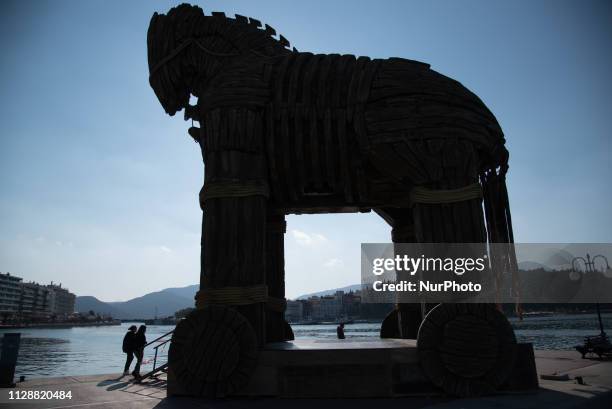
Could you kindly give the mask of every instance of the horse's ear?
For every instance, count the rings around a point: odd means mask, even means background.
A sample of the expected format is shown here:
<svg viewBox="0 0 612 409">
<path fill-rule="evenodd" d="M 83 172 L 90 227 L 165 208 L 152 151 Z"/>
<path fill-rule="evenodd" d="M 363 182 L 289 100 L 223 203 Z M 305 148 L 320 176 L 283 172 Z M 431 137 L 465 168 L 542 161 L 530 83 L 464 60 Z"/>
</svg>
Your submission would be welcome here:
<svg viewBox="0 0 612 409">
<path fill-rule="evenodd" d="M 151 18 L 149 25 L 149 31 L 155 26 L 157 26 L 161 24 L 165 17 L 165 15 L 164 14 L 160 14 L 156 12 L 155 11 Z"/>
</svg>

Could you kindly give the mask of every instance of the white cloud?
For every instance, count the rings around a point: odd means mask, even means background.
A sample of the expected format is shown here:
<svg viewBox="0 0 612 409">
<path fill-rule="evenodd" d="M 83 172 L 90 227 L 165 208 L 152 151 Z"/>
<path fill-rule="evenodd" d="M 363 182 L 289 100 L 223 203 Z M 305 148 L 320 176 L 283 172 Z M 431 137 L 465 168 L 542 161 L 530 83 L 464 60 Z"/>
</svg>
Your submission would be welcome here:
<svg viewBox="0 0 612 409">
<path fill-rule="evenodd" d="M 325 262 L 323 265 L 328 268 L 335 268 L 342 267 L 344 266 L 344 262 L 340 259 L 336 258 L 332 258 Z"/>
<path fill-rule="evenodd" d="M 161 246 L 160 247 L 160 248 L 163 252 L 168 253 L 172 253 L 172 250 L 168 247 L 163 245 Z"/>
<path fill-rule="evenodd" d="M 298 245 L 305 246 L 310 246 L 328 241 L 326 237 L 319 233 L 315 233 L 309 234 L 300 230 L 293 229 L 291 232 L 295 241 Z"/>
</svg>

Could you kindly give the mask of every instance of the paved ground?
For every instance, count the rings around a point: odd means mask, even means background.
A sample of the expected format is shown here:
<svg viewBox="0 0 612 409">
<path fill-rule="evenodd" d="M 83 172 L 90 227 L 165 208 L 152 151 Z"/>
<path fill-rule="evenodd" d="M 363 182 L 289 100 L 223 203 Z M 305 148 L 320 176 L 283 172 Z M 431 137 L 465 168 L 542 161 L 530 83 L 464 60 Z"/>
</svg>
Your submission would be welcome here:
<svg viewBox="0 0 612 409">
<path fill-rule="evenodd" d="M 442 397 L 418 397 L 390 399 L 354 399 L 350 400 L 330 399 L 238 399 L 215 401 L 187 398 L 166 398 L 165 379 L 151 380 L 142 384 L 130 383 L 130 377 L 115 375 L 78 376 L 29 380 L 19 384 L 16 389 L 0 389 L 0 407 L 59 409 L 64 408 L 126 408 L 141 409 L 184 408 L 237 409 L 241 408 L 270 409 L 278 408 L 305 409 L 323 409 L 349 406 L 355 409 L 387 408 L 391 409 L 432 408 L 441 409 L 476 408 L 508 408 L 535 409 L 552 408 L 556 409 L 573 408 L 612 408 L 612 361 L 582 360 L 576 352 L 536 351 L 536 364 L 540 375 L 568 375 L 570 379 L 565 381 L 549 380 L 540 380 L 540 390 L 532 394 L 499 395 L 482 398 L 454 400 Z M 8 399 L 10 391 L 25 391 L 29 390 L 72 391 L 72 400 L 16 401 Z M 575 379 L 578 375 L 583 378 L 584 385 L 578 384 Z"/>
</svg>

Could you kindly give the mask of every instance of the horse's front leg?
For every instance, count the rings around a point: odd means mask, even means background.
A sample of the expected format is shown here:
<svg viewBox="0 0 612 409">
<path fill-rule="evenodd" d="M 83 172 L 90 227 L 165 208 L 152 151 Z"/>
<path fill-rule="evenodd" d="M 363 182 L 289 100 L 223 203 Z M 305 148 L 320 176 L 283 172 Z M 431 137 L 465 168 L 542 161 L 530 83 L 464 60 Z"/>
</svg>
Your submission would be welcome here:
<svg viewBox="0 0 612 409">
<path fill-rule="evenodd" d="M 200 204 L 203 211 L 200 289 L 196 295 L 196 310 L 178 324 L 174 332 L 168 358 L 168 394 L 187 394 L 217 397 L 228 395 L 244 388 L 256 366 L 259 350 L 266 339 L 265 305 L 268 300 L 265 272 L 266 222 L 268 207 L 268 189 L 261 116 L 259 112 L 241 108 L 225 108 L 210 111 L 201 116 L 204 129 L 192 129 L 190 133 L 201 147 L 205 164 L 204 185 L 200 193 Z"/>
<path fill-rule="evenodd" d="M 266 282 L 266 226 L 269 190 L 267 179 L 267 171 L 263 146 L 263 132 L 261 114 L 241 107 L 210 111 L 205 115 L 200 143 L 205 161 L 205 182 L 200 194 L 200 201 L 203 211 L 200 291 L 196 297 L 196 306 L 202 308 L 210 304 L 221 304 L 237 310 L 248 320 L 255 332 L 259 345 L 265 343 L 265 305 L 268 296 Z"/>
</svg>

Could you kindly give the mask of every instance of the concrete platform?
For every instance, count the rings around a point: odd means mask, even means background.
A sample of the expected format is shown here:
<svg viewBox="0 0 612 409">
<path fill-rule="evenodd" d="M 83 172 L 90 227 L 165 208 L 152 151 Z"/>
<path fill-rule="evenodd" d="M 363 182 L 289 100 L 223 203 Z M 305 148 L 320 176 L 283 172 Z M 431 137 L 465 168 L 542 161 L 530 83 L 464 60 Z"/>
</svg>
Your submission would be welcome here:
<svg viewBox="0 0 612 409">
<path fill-rule="evenodd" d="M 181 397 L 166 398 L 166 379 L 151 380 L 141 384 L 130 383 L 130 378 L 118 375 L 72 376 L 57 378 L 32 379 L 19 384 L 13 389 L 0 389 L 0 407 L 56 409 L 63 408 L 133 408 L 137 409 L 160 408 L 219 408 L 236 409 L 240 408 L 273 409 L 277 408 L 306 409 L 328 409 L 349 406 L 356 409 L 386 408 L 390 409 L 431 408 L 441 409 L 478 408 L 532 408 L 536 409 L 551 408 L 557 409 L 576 408 L 612 408 L 612 361 L 583 360 L 578 353 L 571 351 L 536 351 L 536 362 L 539 374 L 568 374 L 570 381 L 554 381 L 540 380 L 540 389 L 535 393 L 497 395 L 474 399 L 451 399 L 440 396 L 425 396 L 385 399 L 306 399 L 250 398 L 215 401 Z M 72 391 L 72 400 L 22 401 L 8 401 L 8 393 L 12 390 L 54 390 Z M 581 376 L 585 385 L 576 384 L 575 376 Z"/>
<path fill-rule="evenodd" d="M 388 349 L 411 348 L 416 348 L 416 340 L 404 339 L 349 339 L 340 340 L 333 338 L 331 339 L 305 340 L 301 340 L 273 343 L 269 343 L 264 346 L 263 351 L 285 351 L 330 350 L 334 351 L 343 350 L 375 350 Z"/>
<path fill-rule="evenodd" d="M 394 397 L 410 394 L 427 394 L 433 391 L 428 380 L 422 372 L 418 363 L 416 340 L 386 339 L 367 340 L 351 339 L 333 340 L 304 340 L 267 344 L 259 355 L 258 364 L 250 383 L 242 394 L 249 396 L 276 396 L 286 398 L 343 398 Z"/>
</svg>

